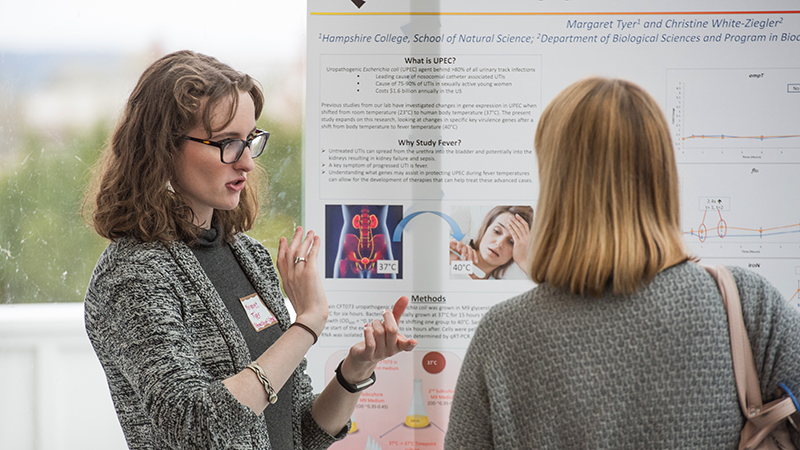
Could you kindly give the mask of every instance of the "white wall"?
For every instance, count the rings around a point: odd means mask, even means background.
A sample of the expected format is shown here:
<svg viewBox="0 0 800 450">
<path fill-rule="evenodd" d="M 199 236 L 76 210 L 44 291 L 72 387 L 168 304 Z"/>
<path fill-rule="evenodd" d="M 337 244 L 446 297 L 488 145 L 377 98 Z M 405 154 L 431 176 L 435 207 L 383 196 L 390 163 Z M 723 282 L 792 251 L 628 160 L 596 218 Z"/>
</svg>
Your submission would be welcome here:
<svg viewBox="0 0 800 450">
<path fill-rule="evenodd" d="M 110 450 L 127 448 L 110 396 L 103 371 L 94 353 L 84 329 L 82 303 L 0 305 L 0 450 L 91 450 L 95 449 Z"/>
</svg>

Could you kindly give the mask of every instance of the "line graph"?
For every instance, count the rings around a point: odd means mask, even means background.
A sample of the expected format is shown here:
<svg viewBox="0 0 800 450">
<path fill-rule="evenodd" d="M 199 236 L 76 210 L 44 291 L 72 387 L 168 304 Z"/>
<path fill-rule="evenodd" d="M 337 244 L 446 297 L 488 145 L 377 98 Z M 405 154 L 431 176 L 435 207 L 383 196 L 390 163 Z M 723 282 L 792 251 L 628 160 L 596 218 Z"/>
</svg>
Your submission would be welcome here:
<svg viewBox="0 0 800 450">
<path fill-rule="evenodd" d="M 800 162 L 800 124 L 796 119 L 800 114 L 800 92 L 787 88 L 797 84 L 800 79 L 800 68 L 779 68 L 755 69 L 667 69 L 667 86 L 666 111 L 672 134 L 673 142 L 679 162 L 707 161 L 712 162 L 745 162 L 751 159 L 778 162 Z"/>
<path fill-rule="evenodd" d="M 717 210 L 719 220 L 716 225 L 709 228 L 706 224 L 708 211 L 704 212 L 701 224 L 697 227 L 683 232 L 684 236 L 689 236 L 696 237 L 700 242 L 704 242 L 710 237 L 716 236 L 721 239 L 742 237 L 743 238 L 760 238 L 783 235 L 800 234 L 800 221 L 787 225 L 768 227 L 763 227 L 753 228 L 729 226 L 727 222 L 723 217 L 720 210 Z"/>
<path fill-rule="evenodd" d="M 718 139 L 722 140 L 727 139 L 740 139 L 759 140 L 761 141 L 775 139 L 785 139 L 800 138 L 800 135 L 778 135 L 768 136 L 770 135 L 745 136 L 727 135 L 721 134 L 719 135 L 695 135 L 685 136 L 680 139 L 684 141 L 692 139 Z"/>
<path fill-rule="evenodd" d="M 742 266 L 758 272 L 778 288 L 782 295 L 800 310 L 800 198 L 800 163 L 767 163 L 757 160 L 735 163 L 679 163 L 681 210 L 681 228 L 688 251 L 705 262 Z"/>
<path fill-rule="evenodd" d="M 800 258 L 794 258 L 775 260 L 777 259 L 762 258 L 755 256 L 749 256 L 745 257 L 732 257 L 728 258 L 706 257 L 701 258 L 701 263 L 715 265 L 719 264 L 744 267 L 759 274 L 765 278 L 776 287 L 779 292 L 788 303 L 798 311 L 800 311 Z"/>
<path fill-rule="evenodd" d="M 800 68 L 742 68 L 738 69 L 667 69 L 666 114 L 671 130 L 680 179 L 682 231 L 689 252 L 706 262 L 743 266 L 759 273 L 772 283 L 793 306 L 800 309 L 800 180 L 800 90 L 791 88 L 800 82 Z"/>
<path fill-rule="evenodd" d="M 795 292 L 789 299 L 789 303 L 796 304 L 798 300 L 799 298 L 800 300 L 800 281 L 798 281 L 798 288 Z"/>
</svg>

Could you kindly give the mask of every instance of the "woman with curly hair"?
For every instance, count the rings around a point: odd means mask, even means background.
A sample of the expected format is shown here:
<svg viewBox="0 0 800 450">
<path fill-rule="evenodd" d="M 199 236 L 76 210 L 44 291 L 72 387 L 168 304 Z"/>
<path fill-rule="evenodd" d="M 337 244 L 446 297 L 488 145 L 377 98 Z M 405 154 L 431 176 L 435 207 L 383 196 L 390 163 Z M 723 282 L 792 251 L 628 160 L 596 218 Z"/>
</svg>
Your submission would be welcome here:
<svg viewBox="0 0 800 450">
<path fill-rule="evenodd" d="M 417 343 L 398 333 L 398 321 L 409 301 L 404 296 L 364 329 L 364 340 L 352 347 L 337 369 L 336 376 L 320 395 L 312 394 L 304 356 L 323 331 L 329 312 L 317 266 L 320 237 L 299 227 L 291 239 L 280 239 L 276 265 L 261 244 L 244 234 L 253 225 L 257 211 L 257 171 L 253 159 L 263 153 L 270 133 L 255 128 L 265 99 L 254 79 L 208 56 L 182 50 L 159 59 L 144 72 L 129 99 L 100 166 L 96 186 L 86 198 L 96 231 L 111 242 L 97 263 L 85 298 L 85 322 L 89 338 L 105 371 L 118 416 L 130 449 L 321 449 L 344 437 L 361 390 L 375 382 L 374 370 L 379 360 L 413 348 Z M 292 324 L 281 291 L 276 266 L 285 292 L 297 314 Z"/>
</svg>

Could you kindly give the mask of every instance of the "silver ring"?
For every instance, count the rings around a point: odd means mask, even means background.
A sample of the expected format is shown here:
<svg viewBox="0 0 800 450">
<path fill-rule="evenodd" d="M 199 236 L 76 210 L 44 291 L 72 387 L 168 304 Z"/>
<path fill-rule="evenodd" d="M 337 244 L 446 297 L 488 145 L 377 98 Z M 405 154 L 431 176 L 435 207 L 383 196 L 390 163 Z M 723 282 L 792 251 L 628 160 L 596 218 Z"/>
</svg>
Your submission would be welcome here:
<svg viewBox="0 0 800 450">
<path fill-rule="evenodd" d="M 306 260 L 306 258 L 298 256 L 294 259 L 294 263 L 297 264 L 302 261 L 303 262 L 307 261 Z"/>
</svg>

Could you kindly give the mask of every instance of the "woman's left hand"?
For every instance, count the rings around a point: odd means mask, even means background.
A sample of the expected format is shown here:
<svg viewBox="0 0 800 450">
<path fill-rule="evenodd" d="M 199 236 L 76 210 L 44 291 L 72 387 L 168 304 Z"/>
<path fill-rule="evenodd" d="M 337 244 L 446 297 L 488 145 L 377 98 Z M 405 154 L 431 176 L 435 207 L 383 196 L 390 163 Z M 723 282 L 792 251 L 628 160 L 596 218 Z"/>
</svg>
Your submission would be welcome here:
<svg viewBox="0 0 800 450">
<path fill-rule="evenodd" d="M 514 239 L 513 255 L 513 259 L 520 268 L 527 273 L 528 270 L 527 263 L 530 239 L 530 226 L 520 215 L 516 214 L 510 220 L 508 224 L 513 241 Z"/>
<path fill-rule="evenodd" d="M 280 275 L 285 294 L 290 301 L 296 313 L 298 321 L 312 328 L 317 335 L 321 335 L 326 323 L 329 313 L 329 309 L 326 296 L 317 267 L 317 262 L 321 239 L 310 230 L 303 239 L 303 227 L 297 227 L 290 243 L 285 237 L 280 238 L 276 264 Z"/>
<path fill-rule="evenodd" d="M 399 321 L 409 302 L 408 296 L 401 296 L 391 310 L 384 310 L 381 320 L 377 319 L 364 326 L 364 340 L 354 345 L 342 365 L 342 374 L 347 381 L 356 382 L 369 378 L 379 361 L 392 356 L 402 351 L 412 351 L 417 344 L 416 339 L 410 339 L 399 333 Z"/>
<path fill-rule="evenodd" d="M 417 344 L 416 340 L 407 338 L 398 332 L 398 323 L 410 300 L 404 296 L 396 302 L 391 311 L 385 309 L 380 320 L 375 320 L 364 327 L 364 341 L 358 343 L 352 347 L 341 365 L 340 373 L 347 383 L 357 384 L 370 378 L 379 362 L 402 351 L 412 351 Z M 314 402 L 311 413 L 317 424 L 331 435 L 336 435 L 349 420 L 358 403 L 360 392 L 350 393 L 333 378 Z"/>
</svg>

